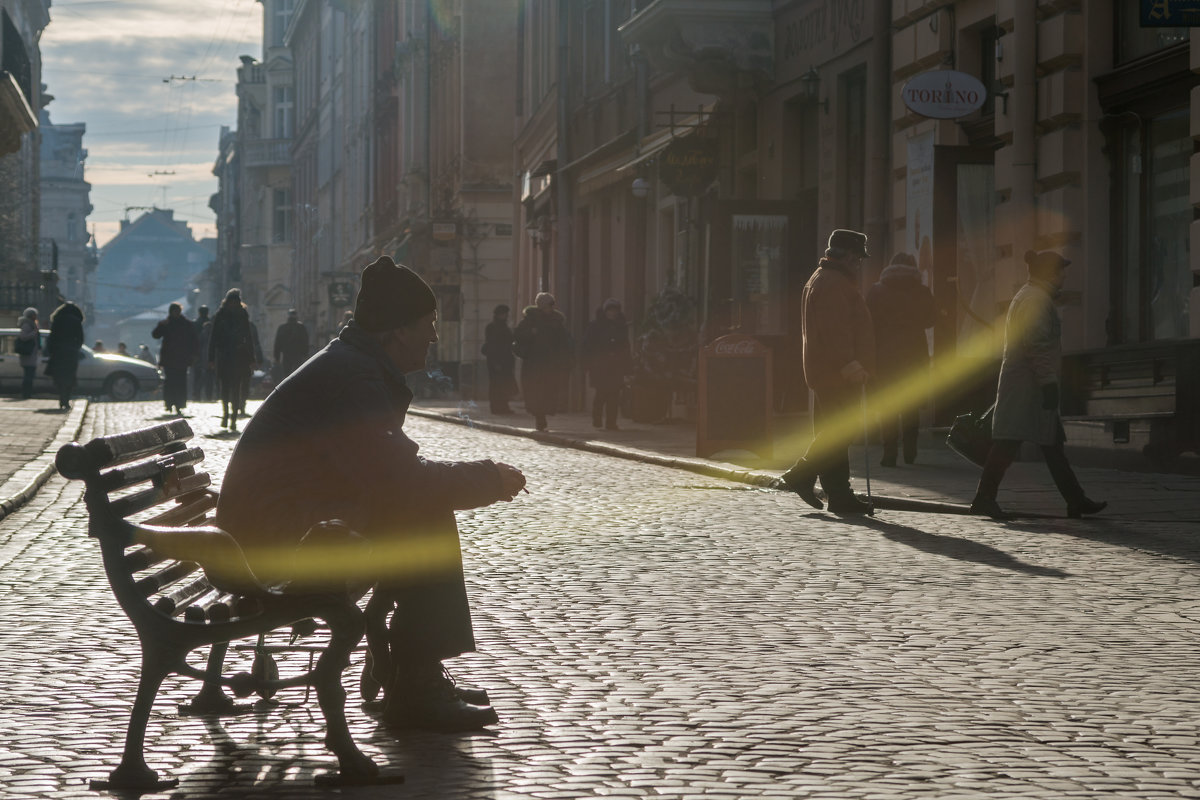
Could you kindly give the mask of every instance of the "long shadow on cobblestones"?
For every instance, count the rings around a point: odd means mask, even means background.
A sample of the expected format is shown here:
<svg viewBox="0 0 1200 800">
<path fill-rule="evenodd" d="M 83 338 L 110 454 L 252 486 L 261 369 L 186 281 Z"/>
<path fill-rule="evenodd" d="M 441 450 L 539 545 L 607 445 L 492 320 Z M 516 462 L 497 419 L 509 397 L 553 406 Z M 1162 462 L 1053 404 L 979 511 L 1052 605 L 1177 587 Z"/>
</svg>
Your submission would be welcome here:
<svg viewBox="0 0 1200 800">
<path fill-rule="evenodd" d="M 1092 518 L 1082 522 L 1076 520 L 1054 524 L 1042 524 L 1037 526 L 1037 530 L 1050 530 L 1058 534 L 1139 551 L 1174 557 L 1200 563 L 1200 539 L 1195 534 L 1195 529 L 1187 530 L 1177 522 L 1161 523 L 1163 530 L 1153 530 L 1154 522 Z"/>
<path fill-rule="evenodd" d="M 890 540 L 921 551 L 957 560 L 973 562 L 1037 576 L 1063 578 L 1070 577 L 1070 573 L 1054 568 L 1028 564 L 1001 550 L 969 539 L 927 532 L 876 518 L 867 517 L 845 519 L 846 524 L 857 525 L 878 531 Z"/>
</svg>

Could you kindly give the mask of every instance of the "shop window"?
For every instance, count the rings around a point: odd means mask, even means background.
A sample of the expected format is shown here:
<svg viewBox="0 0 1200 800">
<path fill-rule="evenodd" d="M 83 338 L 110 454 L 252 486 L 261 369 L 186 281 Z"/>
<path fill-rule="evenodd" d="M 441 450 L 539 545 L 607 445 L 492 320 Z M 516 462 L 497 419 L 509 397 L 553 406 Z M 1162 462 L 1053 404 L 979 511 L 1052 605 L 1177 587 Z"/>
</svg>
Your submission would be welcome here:
<svg viewBox="0 0 1200 800">
<path fill-rule="evenodd" d="M 732 247 L 735 270 L 734 300 L 737 317 L 733 322 L 741 332 L 760 335 L 781 335 L 786 333 L 784 311 L 785 292 L 784 281 L 785 246 L 788 220 L 787 215 L 735 214 L 732 219 Z"/>
<path fill-rule="evenodd" d="M 272 241 L 276 243 L 283 243 L 290 242 L 292 238 L 292 223 L 293 211 L 291 201 L 291 189 L 274 189 L 273 194 L 273 232 Z"/>
<path fill-rule="evenodd" d="M 1190 39 L 1190 29 L 1186 27 L 1141 27 L 1141 3 L 1125 0 L 1114 3 L 1116 16 L 1115 25 L 1116 63 L 1122 64 L 1179 44 Z"/>
<path fill-rule="evenodd" d="M 1189 160 L 1192 153 L 1188 109 L 1182 108 L 1151 117 L 1134 118 L 1120 131 L 1120 179 L 1115 187 L 1120 219 L 1116 233 L 1120 238 L 1119 259 L 1114 265 L 1109 336 L 1117 342 L 1134 342 L 1188 337 L 1189 329 L 1188 303 L 1192 280 L 1187 249 L 1192 208 L 1189 198 Z"/>
</svg>

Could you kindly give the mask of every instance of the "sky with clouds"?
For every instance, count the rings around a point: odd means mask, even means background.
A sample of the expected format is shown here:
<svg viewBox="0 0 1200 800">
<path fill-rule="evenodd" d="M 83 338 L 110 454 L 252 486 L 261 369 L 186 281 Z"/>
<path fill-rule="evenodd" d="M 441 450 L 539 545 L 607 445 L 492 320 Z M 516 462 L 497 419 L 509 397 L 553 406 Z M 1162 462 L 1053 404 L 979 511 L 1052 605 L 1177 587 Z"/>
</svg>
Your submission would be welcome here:
<svg viewBox="0 0 1200 800">
<path fill-rule="evenodd" d="M 51 22 L 40 39 L 44 82 L 54 99 L 47 108 L 52 124 L 87 123 L 83 143 L 88 152 L 84 178 L 90 182 L 93 211 L 87 220 L 101 247 L 117 233 L 121 218 L 136 219 L 143 211 L 132 207 L 173 208 L 176 217 L 189 223 L 197 239 L 215 235 L 215 218 L 207 202 L 218 186 L 211 170 L 216 158 L 221 125 L 236 127 L 236 72 L 241 54 L 261 58 L 262 6 L 255 0 L 52 0 Z"/>
</svg>

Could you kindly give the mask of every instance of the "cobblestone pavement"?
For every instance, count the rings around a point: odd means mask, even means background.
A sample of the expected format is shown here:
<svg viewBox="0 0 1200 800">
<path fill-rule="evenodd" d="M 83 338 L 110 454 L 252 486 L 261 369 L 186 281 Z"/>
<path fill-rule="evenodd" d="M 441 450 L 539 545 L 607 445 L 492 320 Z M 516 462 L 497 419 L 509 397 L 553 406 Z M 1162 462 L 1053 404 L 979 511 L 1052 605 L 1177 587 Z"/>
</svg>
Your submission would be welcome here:
<svg viewBox="0 0 1200 800">
<path fill-rule="evenodd" d="M 175 678 L 163 688 L 148 730 L 147 761 L 182 783 L 161 797 L 547 798 L 612 797 L 837 798 L 1200 798 L 1200 692 L 1194 679 L 1200 647 L 1200 544 L 1190 523 L 1030 520 L 1001 524 L 969 517 L 900 513 L 850 522 L 809 508 L 788 494 L 426 419 L 411 419 L 408 428 L 430 458 L 499 457 L 527 470 L 530 495 L 460 516 L 479 650 L 451 665 L 462 682 L 488 687 L 502 721 L 492 734 L 391 736 L 354 705 L 348 710 L 355 738 L 378 762 L 408 775 L 405 785 L 336 791 L 313 789 L 311 774 L 331 766 L 315 701 L 289 691 L 274 710 L 220 721 L 178 717 L 173 708 L 195 685 Z M 0 523 L 0 676 L 0 796 L 90 798 L 85 779 L 104 776 L 117 759 L 136 679 L 138 645 L 108 590 L 93 542 L 85 536 L 80 486 L 55 477 L 27 504 Z M 92 405 L 80 437 L 131 428 L 160 413 L 153 403 Z M 235 439 L 219 433 L 212 406 L 200 405 L 191 421 L 218 477 Z M 345 678 L 353 697 L 358 656 Z"/>
</svg>

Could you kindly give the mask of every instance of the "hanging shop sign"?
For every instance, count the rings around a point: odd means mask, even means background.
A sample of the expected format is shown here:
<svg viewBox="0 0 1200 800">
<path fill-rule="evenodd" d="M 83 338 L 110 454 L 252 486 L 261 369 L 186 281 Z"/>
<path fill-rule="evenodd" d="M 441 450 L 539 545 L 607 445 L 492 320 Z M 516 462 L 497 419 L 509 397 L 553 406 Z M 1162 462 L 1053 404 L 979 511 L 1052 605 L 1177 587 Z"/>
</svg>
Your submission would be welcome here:
<svg viewBox="0 0 1200 800">
<path fill-rule="evenodd" d="M 983 105 L 987 97 L 987 90 L 978 79 L 966 73 L 952 70 L 937 70 L 916 75 L 906 83 L 902 91 L 903 102 L 913 112 L 926 117 L 938 119 L 954 119 L 972 113 Z"/>
<path fill-rule="evenodd" d="M 716 178 L 718 165 L 719 143 L 717 139 L 701 138 L 696 135 L 674 140 L 665 150 L 659 158 L 659 177 L 675 195 L 690 196 L 701 194 Z"/>
<path fill-rule="evenodd" d="M 1140 0 L 1140 27 L 1200 27 L 1200 0 Z"/>
<path fill-rule="evenodd" d="M 353 284 L 349 282 L 333 282 L 328 285 L 329 303 L 331 307 L 338 308 L 344 308 L 350 306 L 354 290 Z"/>
</svg>

